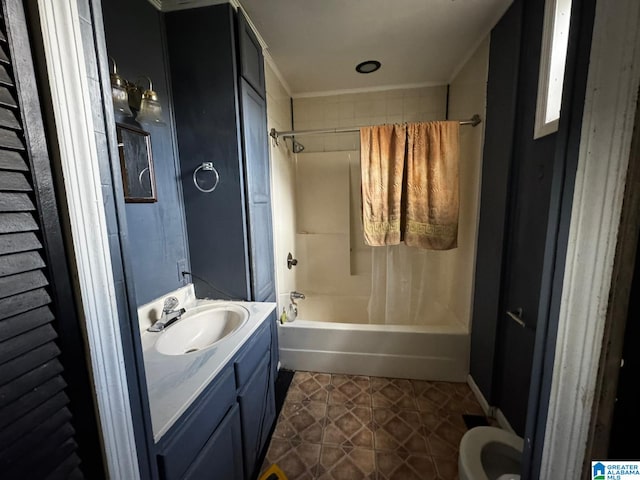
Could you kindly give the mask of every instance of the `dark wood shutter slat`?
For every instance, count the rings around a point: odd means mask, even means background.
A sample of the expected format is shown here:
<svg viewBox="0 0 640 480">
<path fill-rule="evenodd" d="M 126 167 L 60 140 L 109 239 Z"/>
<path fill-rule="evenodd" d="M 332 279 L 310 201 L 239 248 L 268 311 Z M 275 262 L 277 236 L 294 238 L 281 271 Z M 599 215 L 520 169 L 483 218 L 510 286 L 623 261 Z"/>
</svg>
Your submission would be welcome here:
<svg viewBox="0 0 640 480">
<path fill-rule="evenodd" d="M 5 63 L 9 63 L 9 59 L 5 50 L 6 48 L 6 46 L 4 45 L 0 45 L 0 62 Z"/>
<path fill-rule="evenodd" d="M 5 451 L 1 452 L 0 459 L 0 471 L 5 470 L 23 458 L 29 456 L 35 447 L 43 443 L 58 429 L 64 424 L 72 419 L 69 410 L 65 408 L 56 413 L 39 425 L 31 432 L 27 435 L 17 440 L 9 446 Z"/>
<path fill-rule="evenodd" d="M 22 130 L 21 125 L 17 118 L 15 113 L 9 109 L 0 107 L 0 126 L 14 130 Z"/>
<path fill-rule="evenodd" d="M 50 398 L 59 392 L 63 391 L 66 386 L 66 382 L 58 375 L 27 394 L 22 396 L 19 400 L 12 403 L 0 410 L 0 428 L 3 428 L 16 420 L 43 403 Z"/>
<path fill-rule="evenodd" d="M 0 235 L 0 255 L 4 255 L 38 249 L 42 248 L 42 245 L 34 233 L 30 232 L 23 233 L 17 233 Z"/>
<path fill-rule="evenodd" d="M 5 363 L 2 369 L 0 369 L 0 385 L 4 385 L 34 369 L 38 366 L 50 361 L 59 355 L 60 351 L 54 343 L 51 342 L 31 350 L 28 354 L 23 355 Z"/>
<path fill-rule="evenodd" d="M 81 470 L 77 467 L 72 470 L 67 477 L 57 477 L 51 476 L 46 478 L 45 480 L 84 480 L 84 475 Z M 77 458 L 76 454 L 72 455 Z M 78 461 L 80 461 L 79 458 Z"/>
<path fill-rule="evenodd" d="M 28 171 L 28 167 L 21 153 L 16 151 L 6 150 L 0 150 L 0 168 L 3 169 L 19 171 Z M 1 174 L 4 175 L 4 172 Z"/>
<path fill-rule="evenodd" d="M 41 307 L 50 303 L 51 299 L 46 291 L 42 288 L 4 299 L 0 300 L 0 320 L 20 314 L 35 308 Z"/>
<path fill-rule="evenodd" d="M 12 78 L 9 74 L 5 66 L 1 64 L 0 65 L 0 83 L 4 85 L 12 87 L 13 85 L 14 87 L 14 82 Z"/>
<path fill-rule="evenodd" d="M 7 255 L 0 257 L 0 277 L 17 274 L 42 268 L 46 265 L 39 253 L 35 251 L 30 251 L 28 252 L 24 252 Z"/>
<path fill-rule="evenodd" d="M 0 388 L 0 409 L 17 399 L 26 392 L 31 391 L 63 371 L 62 365 L 56 358 L 35 368 L 24 375 L 8 383 Z"/>
<path fill-rule="evenodd" d="M 2 342 L 52 321 L 54 316 L 50 309 L 46 306 L 43 306 L 0 321 L 0 342 Z"/>
<path fill-rule="evenodd" d="M 65 394 L 61 392 L 16 421 L 5 429 L 0 430 L 0 451 L 4 450 L 11 444 L 26 435 L 30 433 L 39 425 L 58 411 L 66 407 L 69 403 L 69 399 Z"/>
<path fill-rule="evenodd" d="M 33 349 L 56 339 L 57 335 L 54 329 L 49 323 L 38 328 L 15 337 L 0 344 L 0 365 L 9 361 Z"/>
<path fill-rule="evenodd" d="M 0 192 L 0 212 L 23 212 L 34 211 L 35 207 L 28 194 L 24 193 Z"/>
<path fill-rule="evenodd" d="M 38 229 L 38 227 L 33 217 L 30 213 L 0 213 L 0 233 L 14 233 L 28 231 L 34 231 Z"/>
<path fill-rule="evenodd" d="M 0 321 L 26 312 L 30 310 L 50 304 L 51 299 L 47 291 L 43 288 L 37 288 L 37 289 L 18 294 L 4 299 L 0 299 Z"/>
<path fill-rule="evenodd" d="M 72 437 L 75 432 L 70 424 L 66 424 L 51 436 L 48 441 L 44 443 L 44 448 L 38 451 L 33 460 L 37 460 L 37 468 L 33 469 L 34 478 L 43 478 L 46 474 L 59 468 L 69 456 L 73 454 L 77 448 L 77 444 Z"/>
<path fill-rule="evenodd" d="M 18 478 L 25 478 L 42 479 L 50 472 L 57 470 L 69 456 L 73 454 L 78 447 L 73 438 L 75 432 L 71 425 L 67 423 L 54 432 L 41 447 L 34 451 L 30 457 L 7 471 L 9 478 L 14 475 Z"/>
<path fill-rule="evenodd" d="M 4 428 L 45 402 L 58 393 L 63 391 L 66 386 L 66 383 L 59 374 L 22 397 L 19 400 L 12 403 L 0 410 L 0 427 Z"/>
<path fill-rule="evenodd" d="M 79 470 L 80 460 L 76 453 L 72 453 L 57 469 L 46 477 L 45 480 L 80 480 L 84 478 L 83 473 Z"/>
<path fill-rule="evenodd" d="M 16 150 L 24 150 L 24 144 L 20 136 L 14 131 L 6 129 L 0 128 L 0 148 L 4 147 L 5 148 Z"/>
<path fill-rule="evenodd" d="M 5 191 L 21 191 L 28 192 L 32 191 L 31 186 L 24 173 L 18 172 L 2 172 L 2 175 L 0 177 L 0 190 Z"/>
<path fill-rule="evenodd" d="M 0 106 L 7 108 L 17 108 L 17 104 L 11 90 L 8 88 L 0 85 Z"/>
<path fill-rule="evenodd" d="M 31 288 L 33 289 L 43 287 L 48 285 L 48 281 L 41 269 L 8 276 L 0 277 L 0 299 L 15 295 Z"/>
</svg>

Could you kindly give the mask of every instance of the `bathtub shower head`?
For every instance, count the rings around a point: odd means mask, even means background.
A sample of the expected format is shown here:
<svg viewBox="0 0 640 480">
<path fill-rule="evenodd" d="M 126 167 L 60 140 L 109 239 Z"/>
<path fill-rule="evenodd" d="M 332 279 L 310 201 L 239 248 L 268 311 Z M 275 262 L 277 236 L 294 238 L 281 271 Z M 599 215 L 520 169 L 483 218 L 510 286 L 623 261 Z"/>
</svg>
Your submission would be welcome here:
<svg viewBox="0 0 640 480">
<path fill-rule="evenodd" d="M 298 142 L 294 139 L 292 139 L 293 153 L 295 153 L 295 154 L 303 152 L 305 148 L 302 144 Z"/>
</svg>

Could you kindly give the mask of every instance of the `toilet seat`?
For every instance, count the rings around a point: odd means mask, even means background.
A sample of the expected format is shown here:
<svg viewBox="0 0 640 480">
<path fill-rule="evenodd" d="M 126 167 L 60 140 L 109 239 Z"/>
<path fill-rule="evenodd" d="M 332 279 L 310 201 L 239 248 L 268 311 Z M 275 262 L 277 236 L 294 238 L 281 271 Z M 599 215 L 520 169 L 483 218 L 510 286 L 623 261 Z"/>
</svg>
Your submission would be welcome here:
<svg viewBox="0 0 640 480">
<path fill-rule="evenodd" d="M 521 452 L 523 451 L 524 442 L 522 438 L 505 430 L 495 427 L 475 427 L 466 432 L 463 437 L 460 444 L 459 464 L 460 478 L 470 480 L 490 480 L 484 472 L 484 468 L 482 462 L 482 451 L 484 447 L 490 443 L 494 442 L 509 446 Z"/>
</svg>

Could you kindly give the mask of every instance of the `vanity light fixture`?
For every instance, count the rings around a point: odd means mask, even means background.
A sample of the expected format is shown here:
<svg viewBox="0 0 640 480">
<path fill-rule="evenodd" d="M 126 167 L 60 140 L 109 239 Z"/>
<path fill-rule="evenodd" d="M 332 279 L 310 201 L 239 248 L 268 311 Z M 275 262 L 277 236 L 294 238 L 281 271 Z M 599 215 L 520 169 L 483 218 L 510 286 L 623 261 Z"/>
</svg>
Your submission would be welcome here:
<svg viewBox="0 0 640 480">
<path fill-rule="evenodd" d="M 381 68 L 381 63 L 376 60 L 368 60 L 362 62 L 358 64 L 355 68 L 358 73 L 366 74 L 374 72 Z"/>
<path fill-rule="evenodd" d="M 114 59 L 110 57 L 110 59 L 113 64 L 113 71 L 110 75 L 112 91 L 112 98 L 115 112 L 125 117 L 134 117 L 137 122 L 145 124 L 160 125 L 165 125 L 162 119 L 162 110 L 157 94 L 153 89 L 152 81 L 148 76 L 140 77 L 148 81 L 148 89 L 139 83 L 134 83 L 130 82 L 117 73 L 117 66 Z"/>
<path fill-rule="evenodd" d="M 113 71 L 110 75 L 111 86 L 112 88 L 112 97 L 114 109 L 117 113 L 126 117 L 132 117 L 133 114 L 129 106 L 129 102 L 127 88 L 127 81 L 117 73 L 117 66 L 114 60 L 110 58 L 113 64 Z"/>
<path fill-rule="evenodd" d="M 149 77 L 145 77 L 149 83 L 149 88 L 143 90 L 141 86 L 137 84 L 132 86 L 129 91 L 130 106 L 133 99 L 135 104 L 138 105 L 138 112 L 135 119 L 140 123 L 158 125 L 165 125 L 162 119 L 162 109 L 157 94 L 153 89 L 152 81 Z M 138 104 L 138 98 L 140 99 Z"/>
</svg>

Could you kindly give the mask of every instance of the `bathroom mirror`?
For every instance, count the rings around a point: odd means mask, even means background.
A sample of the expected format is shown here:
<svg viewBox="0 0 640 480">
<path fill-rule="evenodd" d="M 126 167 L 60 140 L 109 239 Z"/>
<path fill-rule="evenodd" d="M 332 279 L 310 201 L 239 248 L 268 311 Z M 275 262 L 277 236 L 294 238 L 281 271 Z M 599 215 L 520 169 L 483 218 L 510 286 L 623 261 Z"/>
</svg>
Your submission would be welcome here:
<svg viewBox="0 0 640 480">
<path fill-rule="evenodd" d="M 123 181 L 125 202 L 157 202 L 150 138 L 150 133 L 126 124 L 117 124 L 117 136 Z"/>
</svg>

